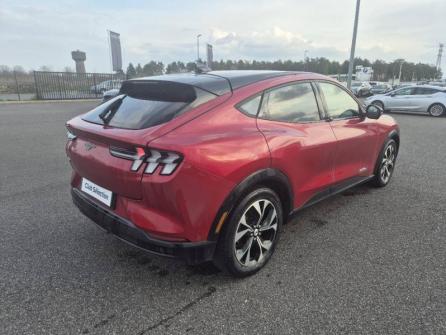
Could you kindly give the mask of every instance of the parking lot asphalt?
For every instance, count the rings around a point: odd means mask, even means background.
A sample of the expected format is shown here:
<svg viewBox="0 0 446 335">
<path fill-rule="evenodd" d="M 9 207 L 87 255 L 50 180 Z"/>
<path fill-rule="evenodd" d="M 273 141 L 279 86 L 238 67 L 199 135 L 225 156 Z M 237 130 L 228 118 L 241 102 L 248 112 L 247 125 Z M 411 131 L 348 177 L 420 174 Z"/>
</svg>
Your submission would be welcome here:
<svg viewBox="0 0 446 335">
<path fill-rule="evenodd" d="M 69 190 L 70 167 L 64 152 L 66 120 L 93 107 L 95 102 L 72 102 L 68 103 L 0 104 L 0 334 L 7 334 L 236 334 L 446 334 L 446 118 L 434 119 L 426 116 L 394 115 L 401 125 L 401 148 L 392 182 L 384 190 L 360 186 L 302 211 L 284 227 L 276 253 L 266 267 L 256 275 L 242 280 L 227 277 L 209 265 L 190 267 L 178 261 L 145 254 L 104 233 L 86 218 L 72 205 Z"/>
</svg>

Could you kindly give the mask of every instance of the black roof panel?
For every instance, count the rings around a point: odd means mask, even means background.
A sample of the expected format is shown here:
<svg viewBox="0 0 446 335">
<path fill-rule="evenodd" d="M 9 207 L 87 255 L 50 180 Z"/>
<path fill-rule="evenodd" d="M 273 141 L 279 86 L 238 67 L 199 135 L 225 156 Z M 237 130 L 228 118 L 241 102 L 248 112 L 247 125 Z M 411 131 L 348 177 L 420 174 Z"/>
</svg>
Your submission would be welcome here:
<svg viewBox="0 0 446 335">
<path fill-rule="evenodd" d="M 156 81 L 167 81 L 191 85 L 213 93 L 218 95 L 222 95 L 238 88 L 263 80 L 275 77 L 297 73 L 298 72 L 276 71 L 250 70 L 234 70 L 232 71 L 213 71 L 199 74 L 193 73 L 186 73 L 172 74 L 139 78 L 133 80 Z"/>
<path fill-rule="evenodd" d="M 261 70 L 232 70 L 228 71 L 213 71 L 206 73 L 209 75 L 220 76 L 225 78 L 229 80 L 231 84 L 233 90 L 262 80 L 269 79 L 275 77 L 292 74 L 297 72 L 283 71 Z"/>
</svg>

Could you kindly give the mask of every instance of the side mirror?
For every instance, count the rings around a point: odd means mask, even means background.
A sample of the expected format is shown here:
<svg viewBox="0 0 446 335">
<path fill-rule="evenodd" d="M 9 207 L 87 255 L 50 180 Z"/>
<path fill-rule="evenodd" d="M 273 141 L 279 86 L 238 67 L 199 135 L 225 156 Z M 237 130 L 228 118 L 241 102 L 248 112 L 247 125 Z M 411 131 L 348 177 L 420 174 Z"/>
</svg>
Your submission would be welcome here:
<svg viewBox="0 0 446 335">
<path fill-rule="evenodd" d="M 393 93 L 388 94 L 392 97 L 393 97 L 397 94 Z"/>
<path fill-rule="evenodd" d="M 377 106 L 373 104 L 372 104 L 366 107 L 366 117 L 372 119 L 379 119 L 383 113 L 383 109 L 379 106 Z"/>
</svg>

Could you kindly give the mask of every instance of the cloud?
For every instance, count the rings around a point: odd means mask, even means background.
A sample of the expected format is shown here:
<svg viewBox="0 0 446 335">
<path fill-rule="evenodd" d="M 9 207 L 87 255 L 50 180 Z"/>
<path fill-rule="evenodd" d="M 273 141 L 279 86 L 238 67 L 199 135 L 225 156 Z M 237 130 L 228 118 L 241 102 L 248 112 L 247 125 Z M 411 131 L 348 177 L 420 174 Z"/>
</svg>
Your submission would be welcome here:
<svg viewBox="0 0 446 335">
<path fill-rule="evenodd" d="M 56 69 L 74 65 L 70 55 L 70 50 L 79 49 L 87 52 L 87 70 L 108 72 L 110 68 L 106 29 L 111 29 L 121 33 L 124 63 L 144 63 L 152 59 L 167 62 L 175 60 L 190 61 L 196 59 L 196 34 L 203 34 L 200 40 L 203 46 L 206 42 L 214 44 L 214 58 L 219 59 L 257 59 L 262 60 L 289 59 L 300 60 L 307 49 L 309 57 L 325 57 L 342 61 L 349 57 L 355 1 L 314 0 L 310 1 L 280 0 L 228 0 L 203 2 L 198 0 L 159 2 L 124 2 L 109 0 L 105 3 L 82 0 L 74 2 L 63 0 L 20 1 L 2 0 L 0 11 L 0 42 L 3 47 L 0 62 L 11 66 L 18 64 L 28 68 L 36 68 L 46 63 Z M 357 55 L 371 59 L 381 59 L 390 60 L 401 57 L 411 61 L 435 62 L 438 44 L 444 37 L 444 14 L 446 10 L 446 0 L 395 0 L 390 7 L 387 0 L 362 1 L 357 44 Z"/>
<path fill-rule="evenodd" d="M 302 59 L 304 55 L 304 51 L 307 50 L 310 57 L 340 57 L 345 51 L 326 45 L 318 44 L 314 43 L 309 39 L 298 33 L 286 30 L 279 26 L 274 26 L 270 29 L 266 29 L 261 31 L 236 31 L 229 32 L 219 28 L 211 28 L 209 35 L 209 41 L 216 46 L 216 50 L 218 50 L 218 57 L 223 58 L 230 58 L 234 59 L 239 58 L 251 60 L 256 59 L 274 60 L 277 59 L 291 59 L 295 60 Z"/>
</svg>

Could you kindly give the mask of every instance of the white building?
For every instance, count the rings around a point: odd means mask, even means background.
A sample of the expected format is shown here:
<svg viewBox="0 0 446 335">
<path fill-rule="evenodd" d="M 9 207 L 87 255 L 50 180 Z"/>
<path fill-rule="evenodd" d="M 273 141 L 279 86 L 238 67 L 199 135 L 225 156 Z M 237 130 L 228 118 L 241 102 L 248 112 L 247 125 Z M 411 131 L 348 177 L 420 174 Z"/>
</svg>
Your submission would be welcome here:
<svg viewBox="0 0 446 335">
<path fill-rule="evenodd" d="M 365 82 L 369 82 L 372 78 L 373 74 L 373 70 L 372 67 L 364 67 L 361 65 L 359 65 L 355 67 L 356 72 L 355 75 L 355 79 L 356 81 Z"/>
</svg>

